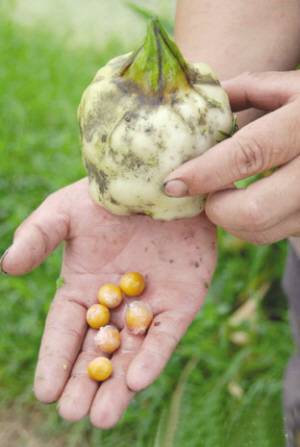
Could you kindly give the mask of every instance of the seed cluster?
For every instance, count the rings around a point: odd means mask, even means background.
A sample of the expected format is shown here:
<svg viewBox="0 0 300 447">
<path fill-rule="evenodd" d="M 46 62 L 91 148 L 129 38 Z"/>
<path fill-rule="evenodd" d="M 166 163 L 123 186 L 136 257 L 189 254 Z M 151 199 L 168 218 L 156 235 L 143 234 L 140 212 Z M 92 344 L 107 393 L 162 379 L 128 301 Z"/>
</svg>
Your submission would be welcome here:
<svg viewBox="0 0 300 447">
<path fill-rule="evenodd" d="M 121 336 L 119 330 L 114 326 L 110 324 L 110 310 L 117 308 L 121 304 L 125 297 L 139 297 L 143 292 L 145 288 L 145 281 L 143 275 L 138 272 L 128 272 L 122 276 L 118 285 L 111 283 L 104 284 L 100 287 L 97 297 L 100 304 L 93 304 L 87 311 L 86 319 L 89 326 L 94 329 L 98 329 L 95 339 L 95 345 L 104 353 L 111 354 L 117 350 L 121 344 Z M 152 322 L 153 314 L 151 307 L 147 304 L 140 301 L 133 301 L 125 305 L 124 321 L 127 328 L 130 332 L 136 335 L 144 334 Z M 101 356 L 92 360 L 89 364 L 87 369 L 89 377 L 96 381 L 103 381 L 109 378 L 113 371 L 112 363 L 107 357 Z"/>
</svg>

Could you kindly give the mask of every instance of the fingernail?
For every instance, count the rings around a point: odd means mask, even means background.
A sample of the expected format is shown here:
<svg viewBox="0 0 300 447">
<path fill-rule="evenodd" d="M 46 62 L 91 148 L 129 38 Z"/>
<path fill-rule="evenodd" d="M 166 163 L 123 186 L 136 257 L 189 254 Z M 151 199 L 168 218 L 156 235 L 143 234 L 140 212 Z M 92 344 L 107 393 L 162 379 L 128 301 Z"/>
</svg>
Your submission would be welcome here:
<svg viewBox="0 0 300 447">
<path fill-rule="evenodd" d="M 2 255 L 0 259 L 0 273 L 7 274 L 7 273 L 8 272 L 4 271 L 3 266 L 3 262 L 5 258 L 8 253 L 9 249 L 6 249 L 4 253 Z"/>
<path fill-rule="evenodd" d="M 188 187 L 182 180 L 176 179 L 168 181 L 164 184 L 164 189 L 165 193 L 169 196 L 176 197 L 182 197 L 186 196 L 188 192 Z"/>
</svg>

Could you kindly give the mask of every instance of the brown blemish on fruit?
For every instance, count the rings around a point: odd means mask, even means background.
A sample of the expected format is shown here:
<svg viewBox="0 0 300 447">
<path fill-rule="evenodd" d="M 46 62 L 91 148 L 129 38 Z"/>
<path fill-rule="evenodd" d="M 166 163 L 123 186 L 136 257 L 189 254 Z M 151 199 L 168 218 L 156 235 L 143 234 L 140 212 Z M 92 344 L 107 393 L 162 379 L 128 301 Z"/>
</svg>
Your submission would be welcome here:
<svg viewBox="0 0 300 447">
<path fill-rule="evenodd" d="M 145 132 L 150 134 L 151 133 L 153 132 L 153 126 L 149 126 L 145 128 Z"/>
<path fill-rule="evenodd" d="M 107 174 L 103 171 L 102 170 L 98 170 L 94 164 L 87 160 L 85 160 L 85 165 L 88 171 L 89 177 L 90 177 L 94 178 L 99 188 L 99 191 L 103 194 L 107 191 L 108 187 L 108 178 Z"/>
<path fill-rule="evenodd" d="M 206 114 L 203 114 L 201 113 L 199 118 L 198 121 L 199 126 L 205 126 L 207 123 L 207 119 Z"/>
<path fill-rule="evenodd" d="M 124 166 L 130 170 L 134 170 L 138 168 L 139 168 L 145 164 L 144 160 L 136 155 L 133 151 L 128 151 L 122 158 L 122 162 L 123 166 Z"/>
<path fill-rule="evenodd" d="M 213 77 L 212 74 L 208 73 L 207 74 L 203 74 L 196 70 L 194 70 L 189 67 L 189 78 L 192 84 L 203 84 L 216 85 L 220 85 L 220 82 Z"/>
<path fill-rule="evenodd" d="M 155 95 L 146 95 L 138 85 L 134 82 L 130 80 L 126 80 L 119 77 L 112 80 L 124 96 L 135 95 L 137 100 L 141 106 L 149 104 L 150 105 L 158 105 L 164 102 L 164 98 L 161 98 Z"/>
<path fill-rule="evenodd" d="M 115 199 L 111 196 L 110 200 L 112 204 L 116 205 L 120 205 L 120 203 Z"/>
</svg>

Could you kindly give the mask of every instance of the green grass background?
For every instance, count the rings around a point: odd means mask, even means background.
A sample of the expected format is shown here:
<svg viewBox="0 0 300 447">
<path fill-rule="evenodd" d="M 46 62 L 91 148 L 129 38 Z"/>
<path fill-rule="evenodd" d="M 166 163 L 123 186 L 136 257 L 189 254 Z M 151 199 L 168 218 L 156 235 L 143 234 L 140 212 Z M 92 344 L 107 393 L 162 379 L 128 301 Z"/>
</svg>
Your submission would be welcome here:
<svg viewBox="0 0 300 447">
<path fill-rule="evenodd" d="M 45 319 L 59 273 L 60 249 L 35 271 L 21 278 L 0 277 L 0 415 L 3 421 L 26 424 L 27 438 L 15 437 L 8 447 L 31 446 L 31 437 L 40 445 L 75 447 L 113 447 L 182 447 L 280 447 L 284 445 L 281 404 L 282 376 L 286 362 L 293 348 L 287 320 L 286 302 L 279 288 L 286 248 L 284 243 L 263 247 L 250 246 L 220 232 L 219 237 L 220 254 L 218 268 L 206 303 L 177 349 L 162 376 L 149 388 L 136 397 L 120 423 L 113 430 L 103 431 L 92 428 L 88 420 L 73 424 L 64 422 L 57 416 L 55 405 L 43 406 L 35 401 L 32 392 L 32 382 L 39 344 Z M 95 50 L 71 49 L 53 34 L 37 27 L 26 29 L 11 20 L 8 13 L 0 8 L 0 248 L 3 252 L 10 243 L 14 229 L 49 193 L 85 175 L 81 164 L 76 109 L 82 92 L 99 66 L 112 57 L 126 50 L 121 40 L 113 35 L 101 52 Z M 244 322 L 237 328 L 231 327 L 230 318 L 237 308 L 250 300 L 257 301 L 257 307 L 252 319 Z M 233 333 L 238 330 L 247 335 L 248 341 L 243 347 L 232 342 Z M 242 397 L 234 397 L 228 387 L 232 383 L 239 387 Z"/>
</svg>

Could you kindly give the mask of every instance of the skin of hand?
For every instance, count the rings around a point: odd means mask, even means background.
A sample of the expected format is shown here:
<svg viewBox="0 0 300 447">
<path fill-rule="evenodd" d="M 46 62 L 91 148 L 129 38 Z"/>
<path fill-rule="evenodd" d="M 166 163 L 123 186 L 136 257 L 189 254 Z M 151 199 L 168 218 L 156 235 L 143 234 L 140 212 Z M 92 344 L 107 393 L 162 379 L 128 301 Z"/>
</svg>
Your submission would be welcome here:
<svg viewBox="0 0 300 447">
<path fill-rule="evenodd" d="M 231 138 L 220 143 L 203 155 L 183 165 L 168 176 L 166 188 L 167 194 L 175 196 L 192 195 L 202 193 L 209 194 L 206 204 L 206 213 L 210 220 L 235 236 L 256 244 L 272 243 L 290 236 L 300 235 L 300 70 L 287 72 L 246 73 L 223 84 L 229 96 L 232 107 L 235 111 L 245 110 L 254 107 L 268 113 L 240 130 Z M 265 171 L 276 167 L 272 174 L 253 183 L 245 189 L 238 189 L 227 187 L 234 182 Z"/>
<path fill-rule="evenodd" d="M 215 241 L 214 230 L 205 217 L 161 224 L 146 217 L 114 218 L 90 200 L 87 191 L 86 179 L 51 195 L 17 230 L 14 243 L 2 260 L 2 268 L 10 274 L 23 274 L 37 266 L 62 240 L 66 240 L 62 272 L 65 284 L 58 289 L 49 313 L 40 353 L 35 382 L 35 393 L 42 402 L 59 401 L 59 413 L 68 420 L 77 420 L 89 413 L 94 426 L 105 428 L 114 425 L 126 407 L 134 392 L 147 386 L 159 373 L 180 337 L 201 305 L 215 264 Z M 188 60 L 209 62 L 224 80 L 252 67 L 256 70 L 291 69 L 298 60 L 300 33 L 298 22 L 300 7 L 298 0 L 290 0 L 289 5 L 283 0 L 271 0 L 254 0 L 250 2 L 223 0 L 179 0 L 177 4 L 175 34 L 177 42 Z M 95 355 L 93 344 L 94 331 L 87 329 L 85 321 L 86 308 L 94 302 L 99 283 L 116 280 L 123 271 L 135 269 L 146 273 L 149 285 L 143 299 L 150 301 L 156 317 L 146 338 L 132 336 L 122 329 L 122 348 L 113 355 L 114 376 L 100 386 L 86 377 L 86 365 Z M 122 326 L 120 311 L 113 311 L 113 321 Z M 253 113 L 247 113 L 245 121 L 253 120 Z"/>
<path fill-rule="evenodd" d="M 110 428 L 117 422 L 128 405 L 135 392 L 147 387 L 159 375 L 180 339 L 202 305 L 215 266 L 216 256 L 214 227 L 203 214 L 196 218 L 167 222 L 155 221 L 148 217 L 139 215 L 126 217 L 113 216 L 90 199 L 86 178 L 49 196 L 36 211 L 25 220 L 17 230 L 12 244 L 2 260 L 2 270 L 11 275 L 21 275 L 37 267 L 58 245 L 61 241 L 65 241 L 61 275 L 64 284 L 58 288 L 49 312 L 41 345 L 35 379 L 34 389 L 37 399 L 46 403 L 58 401 L 59 412 L 64 419 L 75 421 L 89 414 L 92 424 L 100 428 Z M 87 364 L 102 353 L 94 347 L 94 338 L 96 331 L 88 328 L 86 322 L 86 309 L 97 301 L 97 292 L 100 286 L 107 282 L 118 282 L 121 275 L 128 271 L 138 271 L 145 275 L 147 287 L 140 299 L 150 304 L 154 313 L 154 319 L 146 336 L 131 335 L 123 325 L 124 304 L 111 312 L 113 322 L 121 331 L 122 347 L 112 355 L 113 373 L 112 378 L 99 385 L 87 376 Z"/>
</svg>

